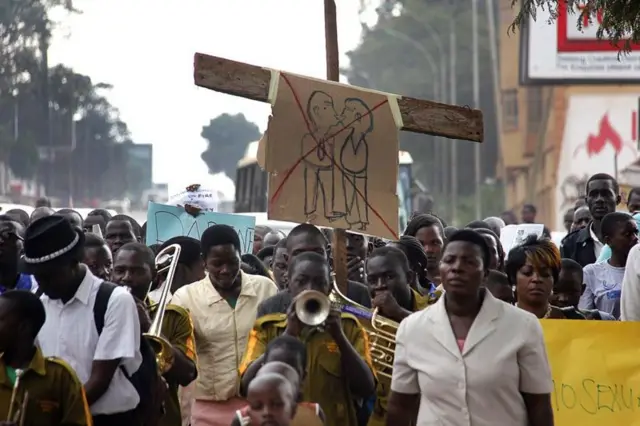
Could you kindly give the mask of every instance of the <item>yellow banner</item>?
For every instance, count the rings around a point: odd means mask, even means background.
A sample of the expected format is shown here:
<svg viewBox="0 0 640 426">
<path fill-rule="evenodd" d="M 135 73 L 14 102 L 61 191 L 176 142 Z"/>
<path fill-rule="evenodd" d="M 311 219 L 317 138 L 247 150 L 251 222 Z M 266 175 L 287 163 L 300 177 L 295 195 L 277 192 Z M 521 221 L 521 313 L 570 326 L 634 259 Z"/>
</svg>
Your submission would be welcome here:
<svg viewBox="0 0 640 426">
<path fill-rule="evenodd" d="M 552 397 L 556 426 L 640 426 L 640 322 L 582 321 L 543 320 L 542 322 L 554 383 L 554 390 Z"/>
</svg>

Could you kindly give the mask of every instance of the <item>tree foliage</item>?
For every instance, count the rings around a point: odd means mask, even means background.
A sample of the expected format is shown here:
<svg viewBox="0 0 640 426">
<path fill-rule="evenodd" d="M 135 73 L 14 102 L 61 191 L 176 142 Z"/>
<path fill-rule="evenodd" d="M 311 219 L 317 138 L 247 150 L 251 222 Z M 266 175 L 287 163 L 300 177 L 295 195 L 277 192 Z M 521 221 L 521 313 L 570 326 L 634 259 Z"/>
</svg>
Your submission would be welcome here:
<svg viewBox="0 0 640 426">
<path fill-rule="evenodd" d="M 468 0 L 386 0 L 375 9 L 377 20 L 373 25 L 363 25 L 361 41 L 357 48 L 348 53 L 350 64 L 343 72 L 351 84 L 423 99 L 437 100 L 433 92 L 441 87 L 441 66 L 444 60 L 446 67 L 445 97 L 440 99 L 445 103 L 451 103 L 449 77 L 451 73 L 449 36 L 452 22 L 456 37 L 455 52 L 457 64 L 455 71 L 457 94 L 456 104 L 473 106 L 471 24 L 471 14 Z M 486 10 L 483 2 L 479 2 L 479 42 L 480 108 L 484 114 L 485 136 L 481 149 L 482 179 L 495 176 L 498 148 L 496 133 L 493 78 L 492 80 Z M 451 173 L 450 159 L 445 164 L 438 154 L 453 142 L 447 139 L 435 141 L 433 137 L 400 132 L 401 148 L 409 151 L 414 159 L 413 175 L 423 182 L 434 196 L 436 210 L 443 211 L 449 197 L 445 194 L 439 194 L 435 181 L 448 180 Z M 473 145 L 468 142 L 457 142 L 457 156 L 454 168 L 458 178 L 458 187 L 461 195 L 470 194 L 474 191 L 474 168 L 467 165 L 473 165 Z M 377 2 L 364 2 L 364 11 L 371 12 L 371 5 Z"/>
<path fill-rule="evenodd" d="M 255 123 L 248 121 L 244 115 L 240 113 L 235 115 L 225 113 L 213 119 L 207 125 L 202 128 L 201 136 L 207 141 L 208 145 L 207 150 L 202 153 L 201 157 L 208 166 L 210 173 L 214 173 L 223 172 L 232 179 L 235 180 L 235 171 L 237 163 L 243 156 L 248 144 L 253 141 L 257 141 L 261 136 L 258 126 Z"/>
<path fill-rule="evenodd" d="M 121 196 L 126 189 L 126 180 L 115 178 L 126 174 L 122 167 L 123 147 L 120 143 L 131 142 L 126 124 L 119 119 L 117 109 L 110 104 L 106 96 L 110 88 L 108 84 L 96 83 L 88 76 L 77 73 L 67 66 L 61 65 L 50 67 L 48 63 L 48 51 L 52 31 L 56 23 L 50 20 L 50 11 L 54 8 L 63 8 L 70 13 L 78 13 L 71 0 L 9 0 L 0 2 L 0 160 L 7 162 L 16 176 L 29 179 L 36 177 L 44 184 L 49 195 L 67 197 L 71 186 L 76 198 L 105 198 Z M 75 151 L 70 149 L 75 138 Z"/>
<path fill-rule="evenodd" d="M 568 10 L 574 12 L 577 28 L 582 29 L 584 21 L 592 23 L 597 11 L 604 11 L 601 16 L 602 20 L 597 31 L 598 39 L 608 39 L 622 50 L 630 51 L 632 43 L 640 42 L 640 2 L 633 0 L 511 0 L 512 7 L 520 7 L 520 10 L 510 30 L 519 28 L 531 17 L 535 18 L 537 10 L 541 8 L 550 11 L 552 21 L 558 18 L 558 1 L 566 2 Z"/>
</svg>

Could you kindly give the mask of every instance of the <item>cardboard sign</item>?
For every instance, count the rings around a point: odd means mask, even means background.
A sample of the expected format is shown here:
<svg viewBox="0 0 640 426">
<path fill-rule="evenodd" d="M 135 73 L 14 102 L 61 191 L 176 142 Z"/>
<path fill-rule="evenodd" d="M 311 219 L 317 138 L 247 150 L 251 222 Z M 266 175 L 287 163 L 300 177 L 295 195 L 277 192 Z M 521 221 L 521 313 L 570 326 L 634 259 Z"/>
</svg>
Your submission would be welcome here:
<svg viewBox="0 0 640 426">
<path fill-rule="evenodd" d="M 508 225 L 501 229 L 500 238 L 506 258 L 511 249 L 523 243 L 529 235 L 537 235 L 538 237 L 542 236 L 544 229 L 544 224 L 532 224 L 524 223 L 526 224 Z"/>
<path fill-rule="evenodd" d="M 218 224 L 225 224 L 234 228 L 239 235 L 242 253 L 252 253 L 253 237 L 255 225 L 255 217 L 251 216 L 229 214 L 225 213 L 202 212 L 196 218 L 185 211 L 184 208 L 150 202 L 147 211 L 147 231 L 146 240 L 147 244 L 161 244 L 171 238 L 178 236 L 187 236 L 200 240 L 202 234 L 208 227 Z"/>
<path fill-rule="evenodd" d="M 396 239 L 398 234 L 398 200 L 396 195 L 398 170 L 398 126 L 392 110 L 397 106 L 396 99 L 386 94 L 371 92 L 346 85 L 281 73 L 279 77 L 277 92 L 267 133 L 265 168 L 270 173 L 268 218 L 296 222 L 308 222 L 318 225 L 350 230 L 361 233 Z"/>
<path fill-rule="evenodd" d="M 554 385 L 552 396 L 555 424 L 559 426 L 567 426 L 638 425 L 640 408 L 640 359 L 637 354 L 640 343 L 640 322 L 586 321 L 541 320 L 547 351 L 551 366 Z"/>
</svg>

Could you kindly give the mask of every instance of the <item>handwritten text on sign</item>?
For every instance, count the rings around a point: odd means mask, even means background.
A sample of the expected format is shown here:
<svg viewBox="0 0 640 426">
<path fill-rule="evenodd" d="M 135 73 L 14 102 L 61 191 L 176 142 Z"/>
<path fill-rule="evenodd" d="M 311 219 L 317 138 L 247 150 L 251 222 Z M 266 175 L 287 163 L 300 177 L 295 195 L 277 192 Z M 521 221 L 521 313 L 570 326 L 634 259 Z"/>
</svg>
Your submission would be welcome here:
<svg viewBox="0 0 640 426">
<path fill-rule="evenodd" d="M 555 415 L 555 425 L 562 426 L 640 425 L 640 358 L 637 354 L 640 346 L 640 322 L 576 321 L 543 320 L 542 322 L 554 383 L 552 399 Z"/>
<path fill-rule="evenodd" d="M 255 217 L 222 213 L 204 212 L 195 217 L 190 215 L 181 207 L 153 203 L 149 203 L 147 214 L 147 244 L 160 244 L 176 236 L 187 236 L 200 240 L 202 234 L 208 227 L 218 224 L 224 224 L 233 227 L 239 235 L 242 253 L 252 253 L 253 237 L 255 225 Z"/>
</svg>

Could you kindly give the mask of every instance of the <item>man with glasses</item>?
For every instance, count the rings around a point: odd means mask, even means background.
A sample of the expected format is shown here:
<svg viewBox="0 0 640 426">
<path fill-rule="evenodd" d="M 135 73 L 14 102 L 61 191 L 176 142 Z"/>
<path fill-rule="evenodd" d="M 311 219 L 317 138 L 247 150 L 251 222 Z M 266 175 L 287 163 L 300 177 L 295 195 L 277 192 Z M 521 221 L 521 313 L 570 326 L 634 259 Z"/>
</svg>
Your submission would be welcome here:
<svg viewBox="0 0 640 426">
<path fill-rule="evenodd" d="M 34 286 L 34 281 L 31 275 L 20 273 L 20 269 L 19 265 L 23 250 L 23 240 L 24 226 L 11 217 L 6 215 L 0 215 L 0 294 L 12 289 L 25 290 L 31 291 Z"/>
</svg>

